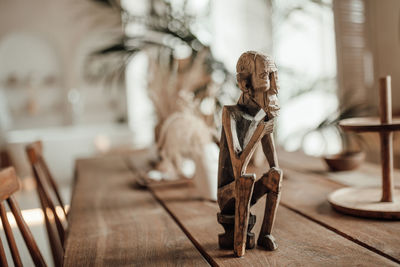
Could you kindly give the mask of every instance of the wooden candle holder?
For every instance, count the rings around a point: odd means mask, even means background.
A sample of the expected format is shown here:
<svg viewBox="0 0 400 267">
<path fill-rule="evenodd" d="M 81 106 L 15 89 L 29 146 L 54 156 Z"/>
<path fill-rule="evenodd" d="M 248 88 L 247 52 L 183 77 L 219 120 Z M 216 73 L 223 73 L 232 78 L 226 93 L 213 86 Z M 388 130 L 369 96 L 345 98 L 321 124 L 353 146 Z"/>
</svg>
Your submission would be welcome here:
<svg viewBox="0 0 400 267">
<path fill-rule="evenodd" d="M 393 176 L 393 131 L 400 131 L 400 119 L 392 119 L 391 94 L 391 78 L 388 76 L 380 79 L 380 120 L 377 118 L 355 118 L 343 120 L 339 123 L 340 127 L 345 131 L 362 132 L 375 132 L 380 134 L 382 174 L 382 188 L 374 187 L 365 187 L 367 188 L 353 187 L 340 189 L 332 193 L 328 199 L 333 208 L 338 211 L 346 214 L 363 217 L 382 219 L 400 219 L 400 189 L 394 187 Z"/>
</svg>

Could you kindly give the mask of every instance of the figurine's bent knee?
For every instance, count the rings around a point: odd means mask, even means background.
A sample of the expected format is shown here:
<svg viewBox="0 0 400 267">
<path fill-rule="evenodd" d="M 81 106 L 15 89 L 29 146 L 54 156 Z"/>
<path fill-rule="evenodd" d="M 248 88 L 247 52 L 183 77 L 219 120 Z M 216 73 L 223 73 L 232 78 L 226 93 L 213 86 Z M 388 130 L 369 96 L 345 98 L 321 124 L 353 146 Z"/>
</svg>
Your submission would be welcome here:
<svg viewBox="0 0 400 267">
<path fill-rule="evenodd" d="M 269 192 L 272 192 L 277 194 L 280 193 L 282 181 L 283 173 L 281 169 L 274 167 L 272 167 L 268 172 L 266 176 L 268 178 L 264 180 L 264 184 L 268 189 Z"/>
</svg>

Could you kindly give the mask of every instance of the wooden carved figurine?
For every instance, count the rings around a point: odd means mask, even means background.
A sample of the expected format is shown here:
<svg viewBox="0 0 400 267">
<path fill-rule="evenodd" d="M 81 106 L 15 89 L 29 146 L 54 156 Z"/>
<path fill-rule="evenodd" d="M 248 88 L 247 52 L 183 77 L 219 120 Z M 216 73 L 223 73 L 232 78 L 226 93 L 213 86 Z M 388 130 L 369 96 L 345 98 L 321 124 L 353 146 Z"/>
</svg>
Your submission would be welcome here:
<svg viewBox="0 0 400 267">
<path fill-rule="evenodd" d="M 224 227 L 225 233 L 219 235 L 219 247 L 227 249 L 234 249 L 234 254 L 239 257 L 243 256 L 246 248 L 251 249 L 255 247 L 255 236 L 251 231 L 255 223 L 256 216 L 250 213 L 250 206 L 254 205 L 263 195 L 267 194 L 264 217 L 257 244 L 268 250 L 275 250 L 277 246 L 271 233 L 280 197 L 280 190 L 283 172 L 279 169 L 273 135 L 274 121 L 279 109 L 277 98 L 278 88 L 277 69 L 273 60 L 269 57 L 253 51 L 249 51 L 241 55 L 237 63 L 237 81 L 242 93 L 236 105 L 224 106 L 223 111 L 218 174 L 218 203 L 221 211 L 217 214 L 218 222 Z M 261 178 L 256 181 L 256 174 L 246 173 L 247 166 L 257 145 L 260 141 L 270 167 L 269 171 L 263 174 Z"/>
</svg>

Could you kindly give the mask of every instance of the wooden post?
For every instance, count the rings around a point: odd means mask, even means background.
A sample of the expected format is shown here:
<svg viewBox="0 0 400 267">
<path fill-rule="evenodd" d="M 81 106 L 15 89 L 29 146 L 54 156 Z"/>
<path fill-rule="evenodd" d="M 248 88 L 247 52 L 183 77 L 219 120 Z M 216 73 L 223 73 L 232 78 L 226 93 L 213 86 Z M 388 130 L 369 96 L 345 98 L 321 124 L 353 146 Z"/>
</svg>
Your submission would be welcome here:
<svg viewBox="0 0 400 267">
<path fill-rule="evenodd" d="M 389 131 L 380 132 L 381 152 L 382 176 L 382 202 L 393 202 L 394 189 L 393 178 L 393 132 Z M 380 118 L 381 124 L 388 124 L 392 122 L 391 87 L 391 79 L 390 75 L 380 79 L 380 92 L 379 90 L 380 98 Z"/>
</svg>

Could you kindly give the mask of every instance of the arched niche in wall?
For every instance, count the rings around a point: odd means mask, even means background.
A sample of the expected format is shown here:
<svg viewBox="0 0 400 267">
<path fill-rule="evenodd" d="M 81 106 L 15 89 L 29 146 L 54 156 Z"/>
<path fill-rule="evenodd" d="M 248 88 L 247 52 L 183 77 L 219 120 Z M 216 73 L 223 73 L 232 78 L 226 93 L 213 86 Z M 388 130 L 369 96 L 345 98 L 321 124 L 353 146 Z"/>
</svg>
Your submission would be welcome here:
<svg viewBox="0 0 400 267">
<path fill-rule="evenodd" d="M 30 32 L 14 32 L 6 35 L 0 39 L 0 95 L 0 110 L 4 113 L 3 118 L 0 122 L 7 125 L 1 128 L 16 129 L 36 128 L 40 127 L 61 125 L 64 121 L 63 112 L 64 107 L 61 76 L 61 64 L 56 50 L 51 41 L 40 35 Z"/>
</svg>

